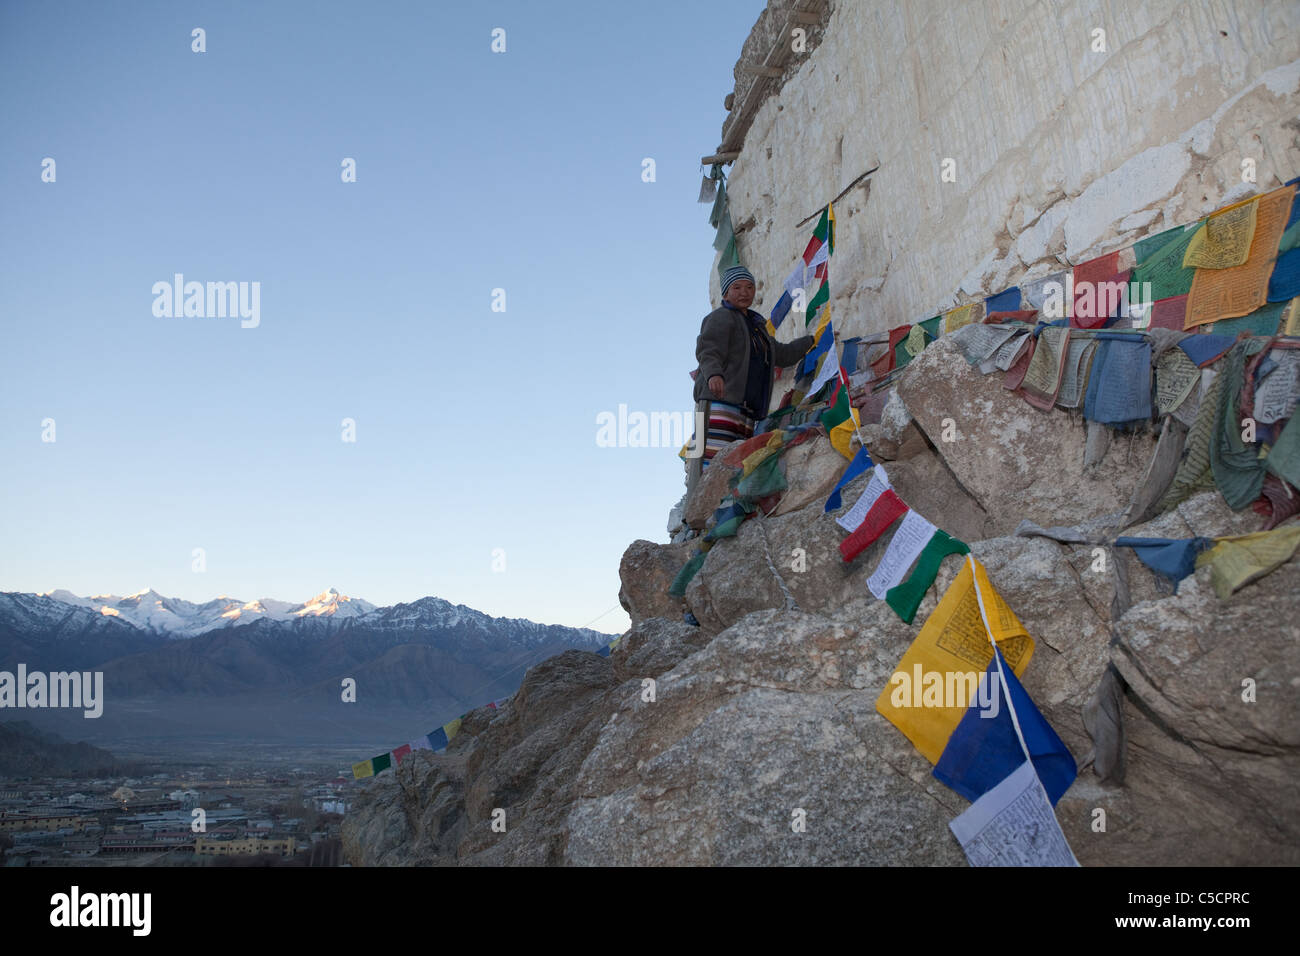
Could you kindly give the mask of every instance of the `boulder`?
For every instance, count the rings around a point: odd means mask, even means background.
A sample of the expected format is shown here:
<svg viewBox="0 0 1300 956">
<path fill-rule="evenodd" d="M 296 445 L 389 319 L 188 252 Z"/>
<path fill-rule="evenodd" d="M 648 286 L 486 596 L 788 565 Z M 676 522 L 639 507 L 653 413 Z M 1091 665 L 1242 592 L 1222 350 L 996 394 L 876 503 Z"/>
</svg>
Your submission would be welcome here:
<svg viewBox="0 0 1300 956">
<path fill-rule="evenodd" d="M 631 544 L 624 553 L 619 566 L 620 587 L 619 600 L 634 624 L 647 618 L 664 617 L 681 618 L 684 605 L 681 599 L 668 594 L 668 587 L 695 550 L 691 543 L 685 541 L 666 545 L 640 539 Z"/>
<path fill-rule="evenodd" d="M 896 389 L 913 420 L 941 455 L 954 477 L 992 519 L 994 533 L 1008 534 L 1025 517 L 1043 526 L 1074 524 L 1095 516 L 1123 510 L 1144 475 L 1155 446 L 1154 435 L 1147 433 L 1114 439 L 1099 465 L 1085 474 L 1083 467 L 1086 431 L 1079 416 L 1060 410 L 1042 412 L 1003 388 L 1001 374 L 981 375 L 945 336 L 930 345 L 902 373 Z M 944 441 L 945 432 L 955 440 Z"/>
</svg>

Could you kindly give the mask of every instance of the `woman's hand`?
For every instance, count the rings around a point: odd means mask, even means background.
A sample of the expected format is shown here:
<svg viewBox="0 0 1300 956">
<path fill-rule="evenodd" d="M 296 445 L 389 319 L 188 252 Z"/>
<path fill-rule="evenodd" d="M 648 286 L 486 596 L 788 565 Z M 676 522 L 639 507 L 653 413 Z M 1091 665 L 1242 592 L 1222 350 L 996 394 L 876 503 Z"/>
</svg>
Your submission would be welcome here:
<svg viewBox="0 0 1300 956">
<path fill-rule="evenodd" d="M 707 384 L 710 392 L 714 398 L 721 399 L 724 394 L 724 381 L 721 376 L 715 375 L 710 377 Z"/>
</svg>

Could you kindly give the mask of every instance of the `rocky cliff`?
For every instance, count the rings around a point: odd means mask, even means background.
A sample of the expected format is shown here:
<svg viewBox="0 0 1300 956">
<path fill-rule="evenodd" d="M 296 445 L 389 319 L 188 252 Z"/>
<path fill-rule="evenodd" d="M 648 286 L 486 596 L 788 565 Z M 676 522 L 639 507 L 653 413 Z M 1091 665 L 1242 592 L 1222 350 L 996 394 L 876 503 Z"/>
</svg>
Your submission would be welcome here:
<svg viewBox="0 0 1300 956">
<path fill-rule="evenodd" d="M 1299 8 L 1281 0 L 1226 7 L 1212 0 L 1164 0 L 1122 10 L 1081 0 L 1052 3 L 772 3 L 744 46 L 732 109 L 753 109 L 724 123 L 724 146 L 745 135 L 727 184 L 740 259 L 757 275 L 768 311 L 809 235 L 805 219 L 839 194 L 830 298 L 840 338 L 885 330 L 1062 270 L 1291 179 L 1300 163 L 1295 130 L 1300 76 Z M 952 865 L 966 861 L 947 824 L 970 804 L 931 776 L 931 764 L 876 709 L 877 697 L 962 563 L 949 556 L 910 625 L 866 590 L 865 579 L 887 548 L 888 534 L 847 565 L 838 550 L 846 534 L 822 505 L 847 464 L 823 433 L 786 452 L 782 500 L 715 543 L 680 599 L 667 589 L 696 547 L 692 537 L 727 492 L 726 449 L 675 513 L 674 543 L 633 542 L 621 562 L 621 596 L 633 626 L 608 659 L 572 650 L 531 669 L 517 695 L 497 713 L 475 712 L 445 755 L 420 752 L 366 786 L 344 826 L 345 853 L 354 864 L 763 864 Z M 1129 537 L 1212 537 L 1257 531 L 1260 515 L 1231 509 L 1211 490 L 1131 526 L 1124 514 L 1149 514 L 1155 433 L 1087 427 L 1077 411 L 1039 411 L 970 365 L 949 335 L 930 344 L 864 410 L 862 438 L 904 502 L 968 546 L 1038 646 L 1022 684 L 1081 767 L 1055 814 L 1082 865 L 1300 864 L 1300 813 L 1292 796 L 1300 776 L 1300 562 L 1291 561 L 1221 601 L 1203 568 L 1171 590 L 1127 549 L 1098 546 L 1122 527 Z M 780 31 L 807 9 L 809 52 L 755 72 Z M 1023 520 L 1057 531 L 1056 537 L 1017 535 Z M 865 474 L 844 488 L 845 508 L 867 487 Z M 753 75 L 776 81 L 752 98 Z M 1114 746 L 1093 749 L 1102 725 Z"/>
<path fill-rule="evenodd" d="M 845 461 L 819 436 L 786 472 L 803 505 L 743 523 L 737 536 L 717 541 L 683 599 L 700 626 L 690 626 L 664 591 L 687 554 L 684 546 L 634 542 L 624 559 L 622 585 L 634 626 L 609 659 L 571 650 L 530 670 L 515 698 L 498 713 L 475 712 L 445 755 L 419 753 L 367 785 L 345 825 L 345 851 L 353 864 L 961 864 L 964 859 L 947 823 L 969 804 L 930 775 L 931 765 L 874 709 L 877 696 L 961 563 L 950 556 L 911 626 L 867 592 L 863 582 L 889 537 L 847 566 L 837 550 L 844 533 L 822 506 Z M 1118 548 L 1099 563 L 1094 546 L 1012 534 L 1020 520 L 1077 527 L 1083 536 L 1110 526 L 1142 483 L 1153 445 L 1149 438 L 1114 440 L 1095 470 L 1083 471 L 1086 431 L 1069 412 L 1042 413 L 974 372 L 951 342 L 942 338 L 904 371 L 884 423 L 863 429 L 868 443 L 887 467 L 897 493 L 937 525 L 963 538 L 1038 644 L 1023 684 L 1084 769 L 1056 808 L 1063 830 L 1083 865 L 1300 863 L 1300 815 L 1292 796 L 1300 773 L 1300 630 L 1296 615 L 1300 562 L 1293 562 L 1220 602 L 1203 568 L 1172 593 L 1129 552 Z M 1150 537 L 1216 536 L 1254 531 L 1260 516 L 1229 511 L 1217 493 L 1208 491 L 1125 533 Z M 1104 783 L 1087 764 L 1093 746 L 1083 718 L 1113 664 L 1126 738 L 1123 783 Z M 947 443 L 929 424 L 956 414 L 958 437 Z M 846 508 L 866 486 L 865 474 L 845 488 Z M 1241 700 L 1245 677 L 1257 684 L 1256 702 Z M 797 808 L 806 813 L 806 832 L 790 829 Z M 1116 600 L 1118 571 L 1127 583 L 1127 600 Z M 795 571 L 794 549 L 804 549 L 803 571 Z"/>
</svg>

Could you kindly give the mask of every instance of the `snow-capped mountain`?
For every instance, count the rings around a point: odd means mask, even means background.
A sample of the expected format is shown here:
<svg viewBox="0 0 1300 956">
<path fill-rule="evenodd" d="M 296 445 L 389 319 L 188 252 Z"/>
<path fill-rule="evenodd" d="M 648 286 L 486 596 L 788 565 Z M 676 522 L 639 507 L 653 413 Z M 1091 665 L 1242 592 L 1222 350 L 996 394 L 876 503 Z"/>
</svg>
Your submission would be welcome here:
<svg viewBox="0 0 1300 956">
<path fill-rule="evenodd" d="M 62 589 L 35 595 L 69 606 L 83 608 L 104 616 L 117 618 L 145 631 L 174 638 L 189 638 L 220 628 L 250 623 L 262 619 L 285 622 L 311 617 L 340 621 L 359 618 L 376 610 L 374 604 L 346 596 L 332 587 L 303 602 L 295 603 L 265 598 L 247 602 L 223 595 L 202 604 L 164 596 L 150 588 L 127 596 L 101 595 L 82 597 Z"/>
</svg>

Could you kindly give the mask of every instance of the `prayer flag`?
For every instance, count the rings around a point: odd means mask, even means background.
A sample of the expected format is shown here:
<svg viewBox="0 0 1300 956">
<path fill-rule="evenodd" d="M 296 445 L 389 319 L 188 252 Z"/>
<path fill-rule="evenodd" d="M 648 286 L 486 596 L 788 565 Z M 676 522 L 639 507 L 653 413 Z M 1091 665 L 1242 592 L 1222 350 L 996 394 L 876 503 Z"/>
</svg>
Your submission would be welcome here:
<svg viewBox="0 0 1300 956">
<path fill-rule="evenodd" d="M 860 526 L 843 540 L 839 546 L 843 561 L 849 563 L 879 538 L 895 520 L 908 511 L 908 507 L 891 488 L 884 491 L 871 506 Z"/>
<path fill-rule="evenodd" d="M 1197 270 L 1189 295 L 1185 328 L 1189 330 L 1204 323 L 1245 315 L 1262 306 L 1266 300 L 1269 281 L 1277 256 L 1277 250 L 1283 227 L 1289 214 L 1295 190 L 1293 186 L 1275 190 L 1258 198 L 1257 220 L 1248 258 L 1240 265 L 1222 268 L 1202 268 Z"/>
<path fill-rule="evenodd" d="M 843 488 L 853 480 L 875 465 L 866 447 L 862 447 L 850 462 L 825 503 L 824 513 L 839 509 L 842 505 L 841 493 Z"/>
<path fill-rule="evenodd" d="M 891 539 L 876 569 L 867 581 L 868 590 L 879 600 L 885 600 L 887 593 L 901 582 L 908 570 L 938 530 L 934 525 L 914 510 L 909 510 Z"/>
<path fill-rule="evenodd" d="M 934 777 L 973 803 L 1014 771 L 1025 761 L 1025 747 L 1052 805 L 1056 804 L 1077 777 L 1077 764 L 1068 749 L 1035 705 L 999 651 L 997 660 L 991 660 L 979 687 L 978 698 L 971 701 L 932 772 Z"/>
<path fill-rule="evenodd" d="M 371 763 L 373 767 L 373 771 L 376 775 L 390 767 L 392 762 L 390 752 L 371 758 Z"/>
<path fill-rule="evenodd" d="M 903 622 L 911 624 L 926 593 L 935 581 L 943 559 L 949 555 L 958 554 L 964 555 L 969 553 L 969 548 L 965 543 L 950 536 L 942 530 L 936 530 L 920 554 L 914 570 L 907 580 L 890 589 L 887 593 L 885 600 Z"/>
<path fill-rule="evenodd" d="M 1192 235 L 1183 259 L 1183 267 L 1218 269 L 1240 266 L 1247 261 L 1256 228 L 1259 196 L 1225 207 L 1208 216 L 1202 225 Z"/>
<path fill-rule="evenodd" d="M 1196 537 L 1184 539 L 1120 537 L 1115 540 L 1115 546 L 1130 547 L 1145 566 L 1173 585 L 1175 594 L 1179 582 L 1194 571 L 1198 554 L 1213 544 L 1212 538 Z"/>
<path fill-rule="evenodd" d="M 967 685 L 988 667 L 994 649 L 980 614 L 981 596 L 993 639 L 1018 677 L 1031 657 L 1035 643 L 1011 610 L 991 586 L 983 566 L 968 556 L 963 568 L 900 661 L 889 685 L 881 692 L 875 709 L 902 731 L 931 763 L 938 763 L 949 740 L 967 710 L 966 701 L 956 702 L 957 682 Z M 979 579 L 979 597 L 974 586 Z"/>
<path fill-rule="evenodd" d="M 374 772 L 372 761 L 368 759 L 367 760 L 354 764 L 352 768 L 354 775 L 354 779 L 361 779 L 373 776 Z"/>
<path fill-rule="evenodd" d="M 1019 287 L 1013 287 L 985 299 L 985 313 L 1014 311 L 1019 310 L 1021 302 L 1021 295 Z"/>
</svg>

